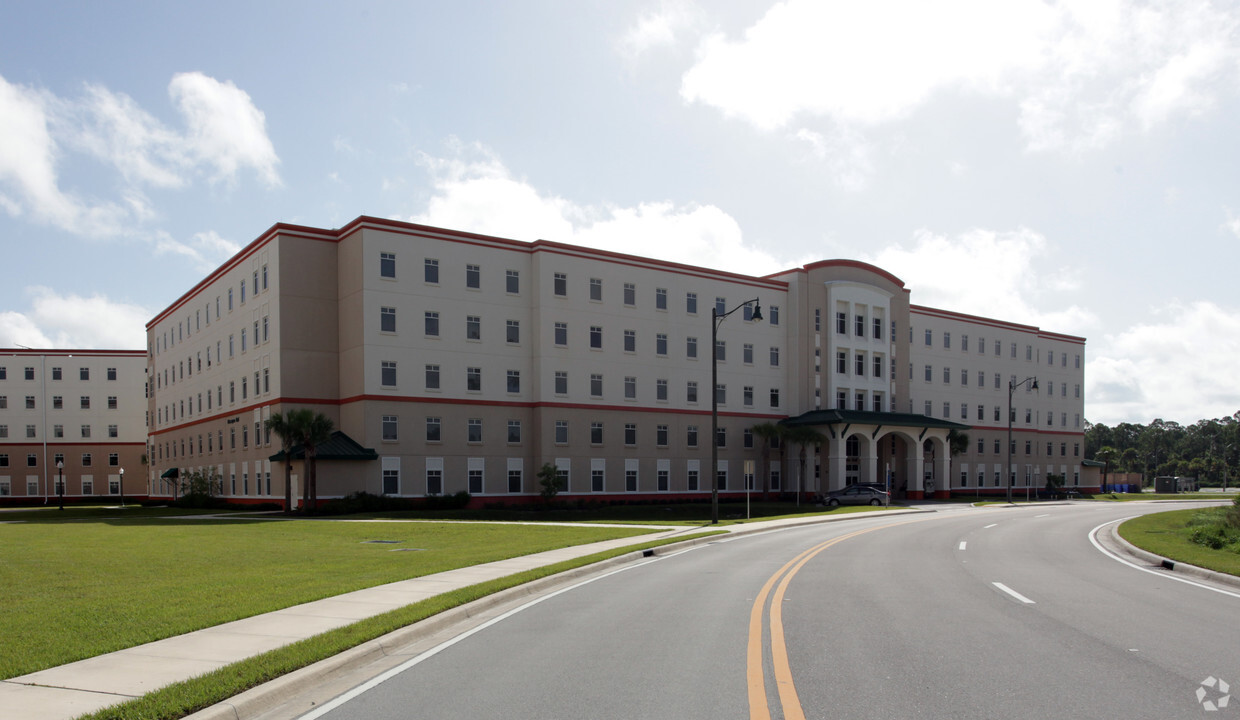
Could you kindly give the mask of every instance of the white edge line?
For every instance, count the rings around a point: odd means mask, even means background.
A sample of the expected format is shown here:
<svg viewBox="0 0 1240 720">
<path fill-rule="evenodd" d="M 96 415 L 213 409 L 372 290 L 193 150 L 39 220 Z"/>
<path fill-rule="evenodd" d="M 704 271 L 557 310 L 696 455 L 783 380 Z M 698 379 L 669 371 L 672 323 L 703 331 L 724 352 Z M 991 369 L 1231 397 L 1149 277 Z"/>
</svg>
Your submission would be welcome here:
<svg viewBox="0 0 1240 720">
<path fill-rule="evenodd" d="M 992 582 L 993 585 L 1000 590 L 1008 594 L 1019 601 L 1026 604 L 1035 604 L 1035 601 L 1028 598 L 1013 590 L 1002 583 L 998 582 Z"/>
<path fill-rule="evenodd" d="M 1131 517 L 1113 520 L 1095 527 L 1089 534 L 1089 539 L 1097 550 L 1114 560 L 1135 569 L 1155 575 L 1161 578 L 1169 579 L 1240 599 L 1240 594 L 1219 588 L 1192 581 L 1167 572 L 1162 572 L 1136 564 L 1122 558 L 1103 547 L 1098 540 L 1096 536 L 1099 530 L 1111 524 L 1124 521 L 1139 516 L 1129 516 Z"/>
<path fill-rule="evenodd" d="M 988 529 L 997 526 L 997 523 L 993 523 L 983 527 L 983 529 Z"/>
<path fill-rule="evenodd" d="M 1036 520 L 1036 518 L 1040 518 L 1049 517 L 1049 514 L 1041 514 L 1039 515 L 1034 516 Z"/>
<path fill-rule="evenodd" d="M 625 566 L 604 574 L 596 576 L 537 598 L 506 612 L 454 637 L 351 689 L 303 715 L 298 716 L 298 720 L 314 720 L 352 700 L 370 690 L 471 636 L 520 612 L 551 598 L 608 577 L 679 553 L 664 556 L 656 556 L 645 561 Z"/>
<path fill-rule="evenodd" d="M 958 549 L 962 551 L 966 549 L 967 543 L 967 541 L 960 541 L 958 548 Z"/>
</svg>

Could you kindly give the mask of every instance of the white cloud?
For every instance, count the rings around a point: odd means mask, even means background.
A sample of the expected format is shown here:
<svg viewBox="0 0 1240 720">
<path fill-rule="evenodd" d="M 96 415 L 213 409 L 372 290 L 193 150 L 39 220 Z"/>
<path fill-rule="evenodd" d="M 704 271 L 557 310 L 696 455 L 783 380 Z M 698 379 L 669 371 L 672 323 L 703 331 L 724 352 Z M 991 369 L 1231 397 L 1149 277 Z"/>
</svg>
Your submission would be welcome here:
<svg viewBox="0 0 1240 720">
<path fill-rule="evenodd" d="M 73 294 L 60 294 L 47 287 L 31 287 L 26 290 L 31 299 L 30 309 L 24 313 L 11 311 L 0 313 L 0 345 L 8 346 L 21 345 L 36 348 L 140 349 L 145 347 L 145 324 L 154 314 L 146 308 L 127 303 L 113 301 L 102 295 L 84 297 Z"/>
<path fill-rule="evenodd" d="M 835 183 L 843 189 L 855 191 L 864 189 L 873 173 L 874 169 L 871 159 L 872 150 L 869 144 L 861 134 L 845 126 L 840 126 L 836 131 L 826 135 L 803 128 L 794 133 L 795 138 L 808 144 L 813 157 L 826 165 L 831 172 Z"/>
<path fill-rule="evenodd" d="M 406 219 L 414 222 L 524 240 L 544 239 L 671 261 L 758 275 L 784 270 L 793 263 L 745 245 L 741 229 L 733 218 L 716 206 L 691 204 L 678 206 L 670 202 L 645 202 L 632 207 L 578 205 L 567 199 L 543 193 L 525 181 L 512 176 L 502 162 L 489 150 L 477 144 L 466 146 L 454 140 L 452 158 L 423 157 L 421 163 L 430 171 L 435 189 L 424 213 Z"/>
<path fill-rule="evenodd" d="M 799 118 L 826 118 L 839 127 L 867 128 L 905 118 L 938 92 L 960 92 L 1013 100 L 1019 110 L 1019 126 L 1030 150 L 1079 150 L 1104 145 L 1127 131 L 1148 131 L 1177 116 L 1192 116 L 1210 108 L 1221 89 L 1232 92 L 1240 50 L 1240 15 L 1230 7 L 1217 8 L 1206 0 L 1160 1 L 1139 4 L 1113 0 L 1050 3 L 1039 0 L 956 0 L 946 3 L 892 0 L 857 3 L 823 3 L 810 0 L 790 0 L 776 5 L 737 39 L 714 33 L 700 41 L 696 63 L 682 77 L 681 96 L 688 102 L 700 102 L 768 131 L 786 126 Z"/>
<path fill-rule="evenodd" d="M 0 205 L 12 216 L 21 217 L 29 213 L 33 220 L 55 226 L 74 233 L 92 236 L 117 234 L 124 226 L 125 212 L 120 206 L 108 203 L 90 205 L 60 190 L 56 169 L 56 159 L 59 149 L 51 131 L 50 111 L 55 109 L 57 101 L 48 94 L 9 83 L 0 76 L 0 187 L 8 186 L 13 194 L 5 194 Z"/>
<path fill-rule="evenodd" d="M 1240 308 L 1225 308 L 1210 302 L 1201 301 L 1188 304 L 1173 302 L 1165 307 L 1151 310 L 1152 321 L 1131 327 L 1115 335 L 1106 335 L 1094 342 L 1086 378 L 1086 414 L 1091 421 L 1110 425 L 1124 421 L 1148 422 L 1156 418 L 1191 423 L 1200 419 L 1230 415 L 1240 409 L 1240 367 L 1234 359 L 1240 355 Z"/>
<path fill-rule="evenodd" d="M 188 241 L 180 241 L 163 232 L 157 233 L 155 237 L 155 250 L 157 254 L 170 254 L 177 255 L 190 259 L 199 271 L 208 272 L 213 270 L 224 261 L 231 257 L 241 249 L 240 245 L 224 238 L 213 231 L 196 232 Z"/>
<path fill-rule="evenodd" d="M 216 170 L 213 180 L 233 180 L 242 167 L 253 168 L 270 187 L 282 184 L 275 167 L 280 163 L 265 129 L 265 115 L 253 103 L 249 95 L 228 81 L 222 82 L 198 72 L 175 74 L 169 86 L 170 96 L 183 115 L 188 126 L 185 138 L 188 154 L 202 164 L 215 166 Z"/>
<path fill-rule="evenodd" d="M 180 188 L 190 183 L 193 172 L 209 168 L 211 181 L 233 180 L 243 168 L 253 168 L 268 186 L 279 185 L 278 158 L 264 128 L 264 117 L 244 91 L 196 72 L 174 75 L 168 90 L 186 122 L 185 133 L 169 129 L 130 98 L 98 85 L 86 85 L 80 98 L 59 98 L 48 92 L 12 84 L 0 76 L 0 190 L 0 209 L 15 217 L 24 217 L 83 236 L 109 236 L 133 234 L 135 224 L 151 220 L 157 214 L 139 187 Z M 56 164 L 69 152 L 84 153 L 115 169 L 123 181 L 115 200 L 86 200 L 61 187 Z"/>
<path fill-rule="evenodd" d="M 1096 325 L 1096 317 L 1087 310 L 1074 305 L 1062 306 L 1054 294 L 1074 290 L 1079 282 L 1079 274 L 1069 269 L 1057 269 L 1049 273 L 1040 272 L 1037 261 L 1047 252 L 1047 239 L 1034 231 L 1024 228 L 1009 232 L 975 229 L 955 237 L 939 235 L 923 229 L 915 232 L 909 244 L 893 244 L 864 259 L 893 273 L 913 291 L 913 303 L 1036 326 L 1055 332 L 1081 335 Z"/>
<path fill-rule="evenodd" d="M 634 24 L 620 37 L 618 44 L 621 54 L 630 60 L 634 60 L 654 48 L 671 46 L 677 43 L 680 36 L 701 22 L 702 13 L 694 3 L 682 0 L 663 0 L 654 8 L 641 13 Z"/>
</svg>

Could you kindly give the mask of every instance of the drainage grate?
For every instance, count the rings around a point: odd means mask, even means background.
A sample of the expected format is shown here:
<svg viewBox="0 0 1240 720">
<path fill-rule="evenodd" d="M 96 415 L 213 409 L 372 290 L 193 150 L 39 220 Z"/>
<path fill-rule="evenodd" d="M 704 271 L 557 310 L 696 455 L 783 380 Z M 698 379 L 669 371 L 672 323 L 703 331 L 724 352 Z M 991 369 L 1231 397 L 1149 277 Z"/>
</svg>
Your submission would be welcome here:
<svg viewBox="0 0 1240 720">
<path fill-rule="evenodd" d="M 391 552 L 398 552 L 419 551 L 423 551 L 426 549 L 420 548 L 395 548 L 388 551 Z"/>
<path fill-rule="evenodd" d="M 404 541 L 399 540 L 367 540 L 365 541 L 361 541 L 361 543 L 366 544 L 398 544 Z"/>
</svg>

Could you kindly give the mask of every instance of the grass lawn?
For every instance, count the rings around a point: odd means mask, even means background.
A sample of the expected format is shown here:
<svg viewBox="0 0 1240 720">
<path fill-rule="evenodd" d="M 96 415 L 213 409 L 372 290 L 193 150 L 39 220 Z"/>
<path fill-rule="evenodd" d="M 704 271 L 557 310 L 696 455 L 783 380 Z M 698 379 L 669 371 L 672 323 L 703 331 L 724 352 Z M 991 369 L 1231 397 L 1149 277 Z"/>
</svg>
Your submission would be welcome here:
<svg viewBox="0 0 1240 720">
<path fill-rule="evenodd" d="M 709 502 L 701 503 L 638 504 L 632 505 L 595 505 L 580 507 L 565 504 L 548 509 L 535 506 L 519 506 L 502 509 L 477 509 L 391 512 L 347 516 L 351 517 L 458 520 L 496 520 L 520 522 L 570 522 L 646 524 L 694 526 L 710 524 L 711 507 Z M 834 515 L 885 509 L 881 507 L 860 506 L 829 508 L 806 503 L 797 504 L 790 502 L 752 502 L 747 510 L 745 502 L 728 501 L 719 503 L 719 525 L 792 517 Z"/>
<path fill-rule="evenodd" d="M 1226 550 L 1215 550 L 1189 541 L 1190 524 L 1193 518 L 1202 513 L 1219 513 L 1225 508 L 1201 508 L 1165 512 L 1146 515 L 1126 521 L 1119 526 L 1119 534 L 1130 543 L 1148 551 L 1178 562 L 1182 562 L 1217 571 L 1240 576 L 1240 554 Z"/>
<path fill-rule="evenodd" d="M 645 533 L 640 529 L 434 523 L 383 523 L 264 519 L 174 519 L 150 512 L 78 508 L 0 513 L 0 606 L 6 609 L 0 629 L 0 679 L 10 677 L 305 602 L 379 584 L 571 545 Z M 372 540 L 396 541 L 375 545 Z"/>
<path fill-rule="evenodd" d="M 1124 502 L 1128 501 L 1167 500 L 1223 500 L 1230 501 L 1236 497 L 1236 493 L 1223 493 L 1219 492 L 1205 493 L 1197 493 L 1162 494 L 1152 493 L 1118 493 L 1096 494 L 1091 497 L 1096 500 Z"/>
</svg>

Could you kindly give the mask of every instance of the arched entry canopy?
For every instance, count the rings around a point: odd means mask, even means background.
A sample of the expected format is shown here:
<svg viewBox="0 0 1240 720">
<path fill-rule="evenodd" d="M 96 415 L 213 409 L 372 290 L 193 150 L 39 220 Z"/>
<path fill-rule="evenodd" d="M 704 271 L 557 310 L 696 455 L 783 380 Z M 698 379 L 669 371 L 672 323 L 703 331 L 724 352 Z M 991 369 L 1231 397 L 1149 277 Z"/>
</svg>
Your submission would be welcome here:
<svg viewBox="0 0 1240 720">
<path fill-rule="evenodd" d="M 812 428 L 822 436 L 819 461 L 811 465 L 822 468 L 817 478 L 811 477 L 800 486 L 815 492 L 826 492 L 857 483 L 875 483 L 889 487 L 896 498 L 921 499 L 927 496 L 949 498 L 950 454 L 948 448 L 948 432 L 968 430 L 971 426 L 923 415 L 833 409 L 812 411 L 780 421 L 788 428 Z"/>
</svg>

